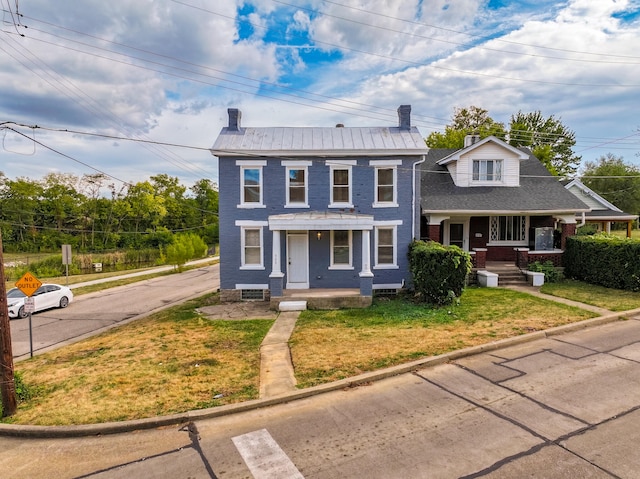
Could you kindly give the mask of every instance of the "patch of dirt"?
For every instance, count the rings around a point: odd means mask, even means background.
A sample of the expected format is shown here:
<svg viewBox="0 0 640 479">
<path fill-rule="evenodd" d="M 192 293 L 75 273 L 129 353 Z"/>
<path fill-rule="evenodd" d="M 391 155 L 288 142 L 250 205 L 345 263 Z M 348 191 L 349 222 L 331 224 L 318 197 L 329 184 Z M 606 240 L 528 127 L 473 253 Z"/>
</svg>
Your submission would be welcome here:
<svg viewBox="0 0 640 479">
<path fill-rule="evenodd" d="M 270 309 L 268 302 L 256 301 L 258 302 L 248 302 L 226 303 L 202 307 L 198 308 L 198 312 L 210 319 L 227 320 L 237 320 L 256 319 L 275 320 L 279 313 Z"/>
</svg>

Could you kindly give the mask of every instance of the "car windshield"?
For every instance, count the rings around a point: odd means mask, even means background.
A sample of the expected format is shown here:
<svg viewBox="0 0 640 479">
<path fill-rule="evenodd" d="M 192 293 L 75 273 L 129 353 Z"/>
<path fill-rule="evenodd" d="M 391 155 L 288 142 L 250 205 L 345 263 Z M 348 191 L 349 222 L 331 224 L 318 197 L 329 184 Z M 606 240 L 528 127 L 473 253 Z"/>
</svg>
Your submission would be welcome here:
<svg viewBox="0 0 640 479">
<path fill-rule="evenodd" d="M 22 298 L 27 296 L 20 290 L 21 289 L 16 288 L 13 288 L 7 292 L 7 298 Z"/>
</svg>

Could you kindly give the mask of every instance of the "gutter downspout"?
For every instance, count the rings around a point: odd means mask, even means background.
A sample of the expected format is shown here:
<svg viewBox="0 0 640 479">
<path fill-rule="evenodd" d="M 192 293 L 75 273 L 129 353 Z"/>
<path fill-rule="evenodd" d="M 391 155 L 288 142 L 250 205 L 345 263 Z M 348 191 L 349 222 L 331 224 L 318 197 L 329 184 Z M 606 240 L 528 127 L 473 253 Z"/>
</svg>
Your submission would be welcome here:
<svg viewBox="0 0 640 479">
<path fill-rule="evenodd" d="M 412 204 L 412 211 L 413 215 L 412 220 L 412 237 L 415 241 L 416 237 L 416 220 L 417 216 L 416 205 L 416 191 L 417 187 L 416 182 L 416 166 L 426 161 L 426 156 L 422 154 L 422 159 L 417 161 L 413 163 L 412 170 L 413 189 Z"/>
</svg>

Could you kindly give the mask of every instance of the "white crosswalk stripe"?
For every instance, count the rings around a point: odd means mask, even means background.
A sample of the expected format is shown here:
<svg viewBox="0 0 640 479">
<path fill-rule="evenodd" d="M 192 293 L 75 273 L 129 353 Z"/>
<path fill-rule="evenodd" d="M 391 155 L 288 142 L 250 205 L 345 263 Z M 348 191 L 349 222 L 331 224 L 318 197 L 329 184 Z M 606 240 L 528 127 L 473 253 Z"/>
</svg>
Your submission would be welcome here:
<svg viewBox="0 0 640 479">
<path fill-rule="evenodd" d="M 266 429 L 262 429 L 231 438 L 255 479 L 305 479 L 302 475 Z"/>
</svg>

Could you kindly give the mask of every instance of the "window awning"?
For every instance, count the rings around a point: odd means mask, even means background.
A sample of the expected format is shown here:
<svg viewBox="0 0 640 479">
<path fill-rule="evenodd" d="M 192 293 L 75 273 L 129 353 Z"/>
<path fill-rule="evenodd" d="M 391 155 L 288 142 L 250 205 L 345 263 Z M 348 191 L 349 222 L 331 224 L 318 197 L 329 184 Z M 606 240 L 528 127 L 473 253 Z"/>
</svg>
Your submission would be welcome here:
<svg viewBox="0 0 640 479">
<path fill-rule="evenodd" d="M 300 230 L 304 231 L 315 230 L 373 230 L 373 216 L 354 213 L 310 211 L 309 212 L 272 215 L 268 217 L 269 230 Z"/>
</svg>

